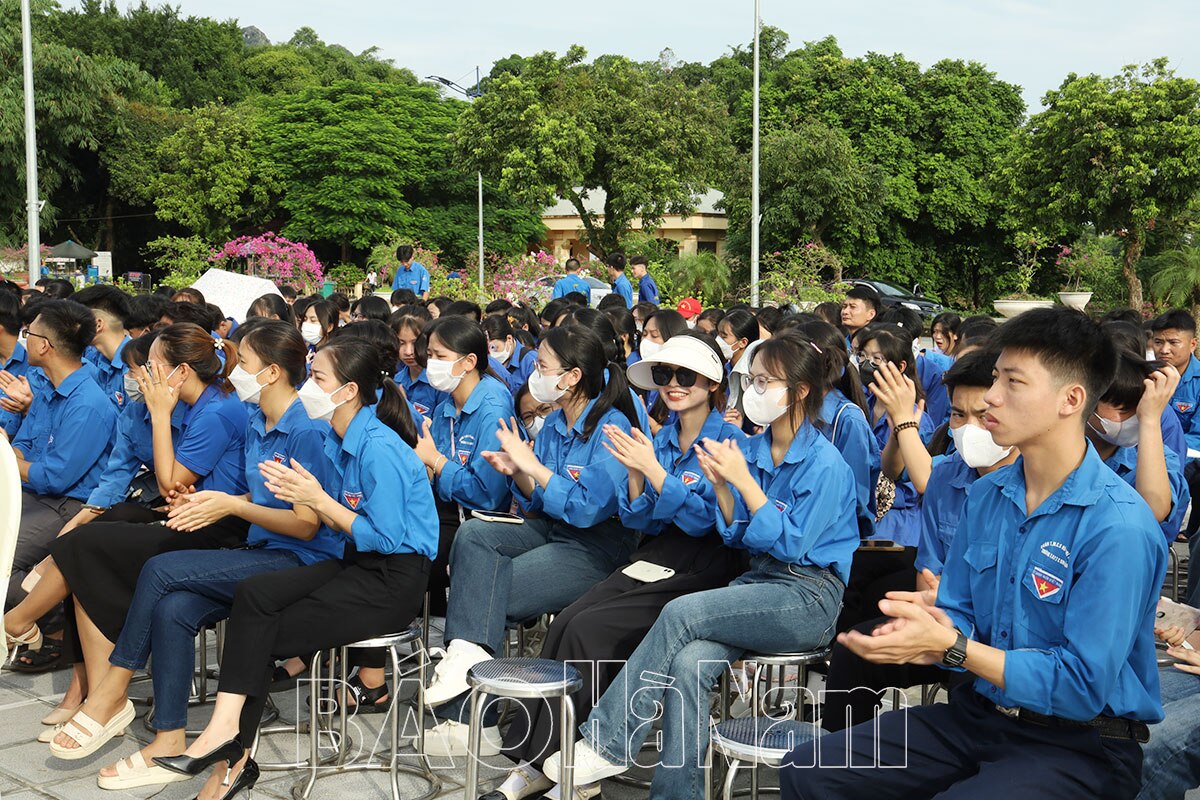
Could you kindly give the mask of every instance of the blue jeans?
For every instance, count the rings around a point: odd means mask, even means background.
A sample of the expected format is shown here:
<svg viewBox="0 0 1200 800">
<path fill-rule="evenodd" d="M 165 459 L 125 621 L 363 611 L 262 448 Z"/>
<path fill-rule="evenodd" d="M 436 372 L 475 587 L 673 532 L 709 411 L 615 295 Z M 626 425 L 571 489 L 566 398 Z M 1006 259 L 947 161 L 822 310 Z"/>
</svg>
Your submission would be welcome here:
<svg viewBox="0 0 1200 800">
<path fill-rule="evenodd" d="M 670 602 L 580 729 L 585 740 L 606 759 L 615 764 L 634 764 L 661 710 L 662 750 L 651 788 L 651 798 L 687 798 L 703 796 L 705 754 L 708 747 L 711 690 L 726 667 L 747 652 L 774 653 L 805 651 L 823 647 L 832 639 L 844 589 L 841 579 L 824 569 L 786 564 L 764 555 L 753 558 L 750 570 L 727 587 L 685 595 Z M 638 727 L 629 731 L 631 718 Z"/>
<path fill-rule="evenodd" d="M 111 665 L 135 671 L 144 668 L 152 651 L 154 656 L 153 682 L 155 703 L 155 727 L 161 731 L 186 728 L 187 706 L 195 662 L 195 637 L 200 629 L 228 617 L 238 583 L 251 576 L 301 565 L 300 559 L 292 551 L 280 549 L 256 549 L 252 550 L 211 550 L 170 552 L 153 557 L 141 571 L 132 603 L 110 659 Z"/>
<path fill-rule="evenodd" d="M 1170 667 L 1160 671 L 1161 697 L 1166 715 L 1163 721 L 1150 726 L 1151 739 L 1143 748 L 1142 788 L 1136 800 L 1153 800 L 1182 799 L 1187 791 L 1200 785 L 1200 725 L 1196 724 L 1200 716 L 1200 677 Z"/>
<path fill-rule="evenodd" d="M 472 520 L 462 523 L 455 537 L 450 556 L 451 585 L 444 638 L 446 643 L 459 638 L 482 646 L 499 656 L 502 652 L 506 627 L 564 609 L 627 562 L 636 547 L 639 535 L 612 520 L 588 529 L 578 529 L 546 519 L 528 519 L 519 525 Z M 466 720 L 465 695 L 438 708 L 438 719 Z M 485 725 L 494 725 L 499 714 L 494 703 L 485 716 Z"/>
</svg>

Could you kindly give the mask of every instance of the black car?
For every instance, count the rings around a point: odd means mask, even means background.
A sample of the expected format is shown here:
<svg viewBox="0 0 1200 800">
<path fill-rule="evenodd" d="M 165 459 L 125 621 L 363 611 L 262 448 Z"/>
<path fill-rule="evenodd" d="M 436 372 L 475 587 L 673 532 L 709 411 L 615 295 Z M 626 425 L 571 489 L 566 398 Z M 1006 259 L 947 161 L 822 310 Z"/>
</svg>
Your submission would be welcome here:
<svg viewBox="0 0 1200 800">
<path fill-rule="evenodd" d="M 942 305 L 924 296 L 918 283 L 914 288 L 916 293 L 898 287 L 892 284 L 876 280 L 854 279 L 849 282 L 856 286 L 864 286 L 874 289 L 879 295 L 884 309 L 899 305 L 915 310 L 925 319 L 931 319 L 946 310 Z"/>
</svg>

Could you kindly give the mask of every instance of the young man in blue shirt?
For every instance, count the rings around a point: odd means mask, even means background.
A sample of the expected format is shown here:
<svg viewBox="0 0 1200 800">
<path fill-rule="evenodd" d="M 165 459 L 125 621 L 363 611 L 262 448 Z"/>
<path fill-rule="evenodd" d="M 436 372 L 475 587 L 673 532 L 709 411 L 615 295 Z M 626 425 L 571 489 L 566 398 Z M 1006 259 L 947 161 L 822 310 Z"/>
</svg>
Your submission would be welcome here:
<svg viewBox="0 0 1200 800">
<path fill-rule="evenodd" d="M 606 263 L 612 286 L 613 292 L 621 297 L 625 302 L 627 310 L 633 308 L 633 298 L 632 285 L 625 274 L 626 258 L 622 252 L 614 252 L 607 257 Z"/>
<path fill-rule="evenodd" d="M 393 291 L 400 289 L 408 289 L 423 301 L 428 299 L 430 280 L 429 272 L 424 266 L 414 260 L 414 248 L 410 245 L 399 245 L 396 251 L 396 256 L 398 263 L 391 287 Z"/>
<path fill-rule="evenodd" d="M 634 275 L 638 280 L 638 303 L 647 302 L 656 305 L 660 305 L 660 297 L 659 290 L 654 279 L 648 272 L 648 262 L 646 256 L 634 256 L 628 260 Z"/>
<path fill-rule="evenodd" d="M 978 479 L 971 489 L 936 592 L 892 592 L 879 608 L 892 620 L 869 633 L 840 634 L 839 642 L 875 663 L 939 664 L 973 673 L 974 681 L 952 692 L 950 702 L 883 714 L 877 721 L 830 734 L 789 752 L 780 776 L 783 798 L 998 798 L 1049 792 L 1062 797 L 1134 798 L 1141 784 L 1142 743 L 1148 739 L 1147 724 L 1162 719 L 1153 631 L 1156 605 L 1166 568 L 1166 544 L 1148 507 L 1132 488 L 1106 467 L 1084 437 L 1084 425 L 1113 376 L 1114 346 L 1081 312 L 1060 308 L 1029 311 L 998 329 L 992 343 L 999 351 L 993 385 L 985 395 L 985 423 L 997 445 L 1019 447 L 1019 461 Z"/>
<path fill-rule="evenodd" d="M 100 284 L 87 287 L 74 294 L 71 299 L 89 308 L 94 316 L 96 324 L 96 334 L 84 357 L 96 370 L 96 380 L 110 400 L 119 410 L 125 405 L 125 382 L 126 366 L 122 357 L 122 350 L 131 340 L 125 329 L 125 321 L 131 312 L 129 296 L 116 287 Z"/>
<path fill-rule="evenodd" d="M 112 445 L 118 413 L 115 405 L 95 381 L 95 368 L 82 362 L 82 354 L 94 337 L 95 319 L 87 308 L 73 301 L 57 300 L 40 305 L 38 317 L 28 327 L 29 365 L 41 368 L 45 376 L 12 443 L 22 483 L 22 507 L 20 528 L 5 607 L 13 607 L 26 596 L 20 584 L 30 570 L 48 554 L 50 544 L 66 522 L 76 516 L 98 483 Z"/>
<path fill-rule="evenodd" d="M 578 274 L 580 267 L 580 261 L 573 257 L 566 260 L 565 267 L 567 274 L 557 280 L 553 288 L 552 299 L 557 299 L 573 292 L 581 293 L 585 298 L 590 298 L 590 285 Z"/>
</svg>

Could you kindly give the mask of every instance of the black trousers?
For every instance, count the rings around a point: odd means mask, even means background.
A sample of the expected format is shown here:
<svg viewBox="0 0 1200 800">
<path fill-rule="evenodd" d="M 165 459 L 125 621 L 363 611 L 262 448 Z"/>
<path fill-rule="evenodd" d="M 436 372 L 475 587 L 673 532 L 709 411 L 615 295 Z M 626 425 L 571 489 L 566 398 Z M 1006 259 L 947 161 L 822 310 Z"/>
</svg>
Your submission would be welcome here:
<svg viewBox="0 0 1200 800">
<path fill-rule="evenodd" d="M 348 546 L 346 558 L 263 574 L 247 579 L 237 587 L 226 631 L 225 650 L 220 672 L 219 691 L 248 696 L 240 720 L 241 741 L 249 745 L 257 731 L 268 694 L 274 659 L 309 655 L 318 651 L 405 629 L 419 613 L 428 582 L 432 562 L 423 556 L 409 553 L 387 555 L 353 552 Z"/>
<path fill-rule="evenodd" d="M 870 723 L 828 734 L 801 745 L 788 754 L 779 773 L 783 800 L 928 800 L 1006 800 L 1041 797 L 1129 800 L 1139 794 L 1143 753 L 1136 740 L 1104 738 L 1093 728 L 1050 728 L 1007 717 L 967 685 L 954 691 L 949 702 L 882 714 L 877 727 Z"/>
<path fill-rule="evenodd" d="M 916 579 L 914 565 L 916 554 L 916 547 L 906 547 L 902 552 L 878 551 L 861 548 L 854 553 L 850 575 L 836 627 L 838 633 L 843 632 L 863 622 L 879 616 L 878 602 L 890 591 L 914 591 Z"/>
<path fill-rule="evenodd" d="M 228 517 L 195 532 L 175 531 L 156 523 L 166 518 L 164 514 L 130 503 L 121 503 L 94 520 L 53 541 L 50 552 L 73 594 L 68 598 L 65 622 L 64 653 L 73 662 L 81 659 L 81 651 L 78 641 L 73 604 L 79 602 L 108 641 L 115 642 L 124 624 L 142 568 L 154 556 L 167 552 L 238 547 L 245 543 L 249 523 L 237 517 Z"/>
<path fill-rule="evenodd" d="M 859 724 L 871 722 L 880 707 L 883 691 L 892 688 L 907 688 L 915 685 L 948 682 L 952 687 L 973 681 L 974 677 L 971 673 L 948 670 L 935 665 L 895 664 L 879 664 L 867 661 L 835 641 L 832 646 L 830 666 L 828 670 L 821 726 L 828 731 L 836 731 Z M 856 625 L 853 629 L 868 635 L 876 626 L 887 622 L 886 616 Z"/>
<path fill-rule="evenodd" d="M 575 706 L 576 720 L 583 721 L 614 679 L 670 601 L 687 594 L 726 586 L 747 568 L 744 552 L 727 548 L 715 534 L 700 538 L 688 536 L 674 526 L 647 540 L 630 558 L 630 563 L 643 560 L 676 570 L 674 577 L 652 583 L 643 583 L 616 571 L 556 616 L 543 643 L 541 657 L 571 662 L 583 675 L 584 686 L 570 698 Z M 517 762 L 528 761 L 539 766 L 558 749 L 560 738 L 559 700 L 554 698 L 543 701 L 524 701 L 504 737 L 504 754 Z"/>
</svg>

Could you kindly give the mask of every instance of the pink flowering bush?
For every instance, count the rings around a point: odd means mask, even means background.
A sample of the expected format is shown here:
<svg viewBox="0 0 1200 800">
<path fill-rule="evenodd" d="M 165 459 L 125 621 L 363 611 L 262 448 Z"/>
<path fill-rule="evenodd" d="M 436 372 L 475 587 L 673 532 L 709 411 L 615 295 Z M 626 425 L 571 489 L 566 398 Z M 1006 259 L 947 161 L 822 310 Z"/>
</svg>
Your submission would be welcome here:
<svg viewBox="0 0 1200 800">
<path fill-rule="evenodd" d="M 306 244 L 292 241 L 269 231 L 259 236 L 245 236 L 229 241 L 210 254 L 209 261 L 222 268 L 234 270 L 240 269 L 251 275 L 271 280 L 281 285 L 291 285 L 299 291 L 315 291 L 323 281 L 323 267 Z"/>
<path fill-rule="evenodd" d="M 554 284 L 546 285 L 540 280 L 550 276 L 557 276 L 561 271 L 557 260 L 553 255 L 540 250 L 535 253 L 525 255 L 516 260 L 500 264 L 495 270 L 492 283 L 494 297 L 506 299 L 514 303 L 522 302 L 540 308 L 549 302 Z"/>
</svg>

